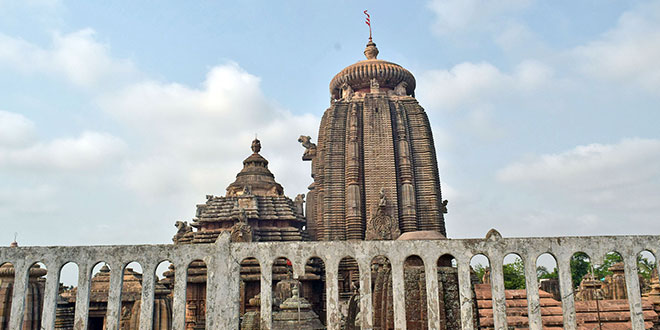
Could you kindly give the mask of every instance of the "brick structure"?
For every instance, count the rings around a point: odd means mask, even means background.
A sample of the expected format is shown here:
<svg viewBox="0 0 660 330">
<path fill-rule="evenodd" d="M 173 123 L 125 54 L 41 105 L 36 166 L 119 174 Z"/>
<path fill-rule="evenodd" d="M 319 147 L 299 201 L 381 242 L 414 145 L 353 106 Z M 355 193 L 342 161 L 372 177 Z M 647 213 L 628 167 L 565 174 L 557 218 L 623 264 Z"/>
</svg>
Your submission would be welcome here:
<svg viewBox="0 0 660 330">
<path fill-rule="evenodd" d="M 575 301 L 576 322 L 578 330 L 586 330 L 599 329 L 599 322 L 604 330 L 618 330 L 631 329 L 630 312 L 628 300 L 622 299 Z M 505 290 L 506 304 L 506 318 L 509 329 L 529 329 L 528 317 L 527 292 L 523 290 Z M 552 294 L 539 289 L 540 307 L 543 329 L 563 330 L 562 303 L 554 299 Z M 480 329 L 494 329 L 492 293 L 490 284 L 476 284 L 475 289 L 479 311 Z M 653 300 L 644 298 L 641 307 L 644 320 L 644 329 L 658 329 L 658 315 L 654 308 Z"/>
</svg>

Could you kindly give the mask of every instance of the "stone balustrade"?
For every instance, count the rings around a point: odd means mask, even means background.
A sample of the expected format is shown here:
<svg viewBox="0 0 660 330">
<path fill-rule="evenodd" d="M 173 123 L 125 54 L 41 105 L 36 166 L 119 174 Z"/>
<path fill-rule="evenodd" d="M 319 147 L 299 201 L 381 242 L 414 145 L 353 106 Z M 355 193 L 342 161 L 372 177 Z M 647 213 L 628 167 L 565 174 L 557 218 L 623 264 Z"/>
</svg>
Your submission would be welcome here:
<svg viewBox="0 0 660 330">
<path fill-rule="evenodd" d="M 90 281 L 93 266 L 101 261 L 107 262 L 111 269 L 123 269 L 130 262 L 139 262 L 143 269 L 143 284 L 140 320 L 140 329 L 147 330 L 152 326 L 155 270 L 161 261 L 168 260 L 175 265 L 175 281 L 173 295 L 173 329 L 185 329 L 185 317 L 186 281 L 187 267 L 193 260 L 203 260 L 208 267 L 206 329 L 239 329 L 239 264 L 241 260 L 252 257 L 258 259 L 261 269 L 261 308 L 262 328 L 270 329 L 272 305 L 272 267 L 276 258 L 285 257 L 292 261 L 294 277 L 302 276 L 307 260 L 318 256 L 325 264 L 328 329 L 340 329 L 339 294 L 337 279 L 339 261 L 345 257 L 354 257 L 359 267 L 361 320 L 363 329 L 372 329 L 371 260 L 378 255 L 388 257 L 392 267 L 394 321 L 396 329 L 405 329 L 404 261 L 410 255 L 420 256 L 425 266 L 429 329 L 440 329 L 437 270 L 437 259 L 446 254 L 453 255 L 457 263 L 460 291 L 461 317 L 463 329 L 473 329 L 473 291 L 470 286 L 470 260 L 474 255 L 483 254 L 490 259 L 495 329 L 507 329 L 502 265 L 504 257 L 511 253 L 519 255 L 524 262 L 528 302 L 529 324 L 531 329 L 542 329 L 536 268 L 538 255 L 549 253 L 555 257 L 558 267 L 563 309 L 564 329 L 576 329 L 575 307 L 571 280 L 570 259 L 575 252 L 586 252 L 597 265 L 608 252 L 617 252 L 623 257 L 633 330 L 644 330 L 644 324 L 637 272 L 637 255 L 645 249 L 657 256 L 660 249 L 660 236 L 614 236 L 527 238 L 503 238 L 496 232 L 492 232 L 484 239 L 462 239 L 411 241 L 354 241 L 306 242 L 230 243 L 228 234 L 222 234 L 215 244 L 177 245 L 153 245 L 50 247 L 14 247 L 0 248 L 0 264 L 11 261 L 16 271 L 10 322 L 10 329 L 19 329 L 23 318 L 29 268 L 39 261 L 48 268 L 42 323 L 43 329 L 54 329 L 59 270 L 68 262 L 75 262 L 80 269 L 75 314 L 75 329 L 87 329 Z M 119 329 L 122 279 L 122 272 L 112 270 L 107 310 L 107 330 Z"/>
</svg>

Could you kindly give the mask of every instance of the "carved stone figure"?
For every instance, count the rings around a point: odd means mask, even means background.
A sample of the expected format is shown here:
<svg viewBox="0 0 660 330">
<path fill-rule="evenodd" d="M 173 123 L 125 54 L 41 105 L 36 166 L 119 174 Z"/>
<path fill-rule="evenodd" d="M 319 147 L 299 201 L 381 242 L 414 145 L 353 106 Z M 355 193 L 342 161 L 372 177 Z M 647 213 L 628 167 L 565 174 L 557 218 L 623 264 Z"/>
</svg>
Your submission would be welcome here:
<svg viewBox="0 0 660 330">
<path fill-rule="evenodd" d="M 344 83 L 341 87 L 342 96 L 341 94 L 342 99 L 349 100 L 352 96 L 354 91 L 353 90 L 348 84 Z"/>
<path fill-rule="evenodd" d="M 187 221 L 176 221 L 175 224 L 176 229 L 177 227 L 177 232 L 172 239 L 174 243 L 177 243 L 185 234 L 193 231 L 191 226 L 188 225 Z"/>
<path fill-rule="evenodd" d="M 408 85 L 405 81 L 401 81 L 394 89 L 394 94 L 398 96 L 403 96 L 407 95 L 407 89 Z"/>
<path fill-rule="evenodd" d="M 375 93 L 379 92 L 380 88 L 378 80 L 376 78 L 372 78 L 370 81 L 370 87 L 371 93 Z"/>
<path fill-rule="evenodd" d="M 294 200 L 294 204 L 299 214 L 304 215 L 304 209 L 305 195 L 303 194 L 298 194 L 295 198 Z"/>
<path fill-rule="evenodd" d="M 442 209 L 441 209 L 443 214 L 449 213 L 448 212 L 447 206 L 448 204 L 448 200 L 444 200 L 442 203 Z"/>
<path fill-rule="evenodd" d="M 385 194 L 384 188 L 381 188 L 379 192 L 379 198 L 380 196 L 379 203 L 379 208 L 386 207 L 387 201 Z"/>
<path fill-rule="evenodd" d="M 252 195 L 252 189 L 250 185 L 246 185 L 243 190 L 243 195 Z"/>
<path fill-rule="evenodd" d="M 365 236 L 365 240 L 393 240 L 399 237 L 401 233 L 396 219 L 390 215 L 388 210 L 387 199 L 385 195 L 384 189 L 381 188 L 380 193 L 380 199 L 377 207 L 371 218 L 367 219 L 367 226 Z"/>
<path fill-rule="evenodd" d="M 253 237 L 251 228 L 247 222 L 247 214 L 245 209 L 241 208 L 237 217 L 238 222 L 234 224 L 231 229 L 230 242 L 252 242 Z"/>
<path fill-rule="evenodd" d="M 311 141 L 311 137 L 302 135 L 298 138 L 298 142 L 300 142 L 305 149 L 306 149 L 303 155 L 303 160 L 309 160 L 313 159 L 316 154 L 317 147 L 316 144 L 312 143 Z"/>
</svg>

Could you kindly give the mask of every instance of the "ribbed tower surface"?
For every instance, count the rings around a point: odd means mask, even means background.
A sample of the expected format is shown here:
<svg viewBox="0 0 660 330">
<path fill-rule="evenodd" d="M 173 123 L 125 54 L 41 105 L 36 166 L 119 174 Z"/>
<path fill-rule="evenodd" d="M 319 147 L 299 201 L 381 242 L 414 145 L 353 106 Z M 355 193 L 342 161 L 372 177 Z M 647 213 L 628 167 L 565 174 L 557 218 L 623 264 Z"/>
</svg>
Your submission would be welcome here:
<svg viewBox="0 0 660 330">
<path fill-rule="evenodd" d="M 349 66 L 337 74 L 330 82 L 331 104 L 322 117 L 317 146 L 307 150 L 302 159 L 312 161 L 312 176 L 314 180 L 307 197 L 307 227 L 312 239 L 325 240 L 369 239 L 367 232 L 385 216 L 397 224 L 401 233 L 425 230 L 437 231 L 446 236 L 439 176 L 433 139 L 427 114 L 414 97 L 415 79 L 410 72 L 397 64 L 377 59 L 378 51 L 374 42 L 369 41 L 365 50 L 366 59 Z M 394 239 L 397 237 L 387 237 L 381 239 Z"/>
</svg>

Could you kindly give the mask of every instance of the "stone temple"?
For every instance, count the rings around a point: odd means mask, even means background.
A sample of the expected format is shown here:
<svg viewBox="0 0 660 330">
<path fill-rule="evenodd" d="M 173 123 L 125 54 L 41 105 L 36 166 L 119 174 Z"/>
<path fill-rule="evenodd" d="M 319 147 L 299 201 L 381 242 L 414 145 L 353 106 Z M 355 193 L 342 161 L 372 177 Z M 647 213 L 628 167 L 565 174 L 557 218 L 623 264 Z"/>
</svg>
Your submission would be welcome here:
<svg viewBox="0 0 660 330">
<path fill-rule="evenodd" d="M 262 154 L 261 140 L 255 139 L 239 173 L 222 196 L 207 195 L 205 203 L 197 204 L 193 221 L 177 221 L 172 245 L 150 247 L 189 253 L 193 247 L 203 251 L 224 238 L 226 243 L 277 242 L 333 242 L 342 241 L 357 242 L 366 247 L 370 241 L 379 241 L 380 247 L 392 243 L 414 248 L 435 240 L 446 240 L 445 217 L 448 202 L 442 198 L 440 179 L 433 138 L 427 115 L 415 98 L 416 80 L 409 71 L 397 64 L 378 59 L 378 49 L 370 37 L 364 51 L 365 59 L 344 68 L 330 82 L 330 105 L 323 114 L 315 144 L 305 131 L 298 139 L 304 148 L 301 160 L 310 162 L 312 178 L 308 193 L 289 198 L 268 167 L 269 162 Z M 465 254 L 488 253 L 480 247 L 491 243 L 490 252 L 504 249 L 504 239 L 493 229 L 484 240 L 448 240 L 446 246 L 453 246 L 458 260 L 447 254 L 434 257 L 432 268 L 420 256 L 412 255 L 402 260 L 403 277 L 383 255 L 374 255 L 366 277 L 359 273 L 364 267 L 351 257 L 342 257 L 332 277 L 321 258 L 311 257 L 294 276 L 292 261 L 280 257 L 266 268 L 273 271 L 265 274 L 256 257 L 235 260 L 238 292 L 237 319 L 241 329 L 269 328 L 263 322 L 272 323 L 271 329 L 324 329 L 332 322 L 332 329 L 362 329 L 361 324 L 369 324 L 369 329 L 429 329 L 429 323 L 440 329 L 494 329 L 508 323 L 511 329 L 539 328 L 558 329 L 568 322 L 580 325 L 575 329 L 594 329 L 596 324 L 609 323 L 603 329 L 629 329 L 633 318 L 638 329 L 660 329 L 660 286 L 656 274 L 651 285 L 642 280 L 631 280 L 622 263 L 611 267 L 613 275 L 603 282 L 591 277 L 583 279 L 573 298 L 573 288 L 558 284 L 571 282 L 570 273 L 562 268 L 558 280 L 541 282 L 540 290 L 503 290 L 501 269 L 479 280 L 471 269 Z M 208 292 L 232 292 L 228 287 L 207 286 L 219 265 L 196 260 L 186 263 L 187 269 L 171 266 L 160 279 L 124 267 L 120 278 L 106 265 L 84 285 L 78 288 L 54 287 L 44 277 L 46 270 L 35 264 L 25 269 L 26 279 L 22 330 L 41 329 L 42 307 L 46 305 L 48 293 L 56 291 L 56 315 L 48 318 L 54 329 L 74 329 L 74 324 L 93 330 L 117 329 L 128 330 L 210 329 L 207 302 L 236 298 L 207 296 Z M 0 330 L 8 329 L 12 311 L 18 311 L 11 303 L 18 273 L 12 265 L 0 259 Z M 640 283 L 640 292 L 646 295 L 643 303 L 628 302 L 630 290 L 626 283 Z M 154 307 L 146 310 L 142 304 L 150 289 Z M 604 292 L 609 302 L 600 305 L 592 302 Z M 585 242 L 617 241 L 610 238 L 583 238 Z M 361 313 L 361 305 L 372 312 L 369 322 Z M 0 256 L 11 255 L 11 249 L 20 249 L 15 243 L 9 250 L 0 250 Z M 583 248 L 580 242 L 553 248 Z M 371 305 L 364 304 L 363 291 L 371 295 Z M 522 250 L 536 249 L 522 238 Z M 327 289 L 330 285 L 339 300 L 334 302 Z M 574 312 L 568 314 L 561 308 L 564 301 Z M 566 238 L 539 239 L 554 244 Z M 113 282 L 121 287 L 119 297 L 112 289 Z M 86 310 L 77 305 L 81 297 L 88 305 Z M 150 328 L 139 324 L 141 319 L 152 322 Z M 401 293 L 406 293 L 404 303 L 399 302 Z M 654 237 L 642 237 L 639 245 Z M 242 247 L 269 245 L 231 245 Z M 273 288 L 262 292 L 263 285 Z M 186 280 L 177 282 L 177 275 Z M 14 326 L 21 320 L 13 318 Z M 152 279 L 151 285 L 142 278 Z"/>
</svg>

